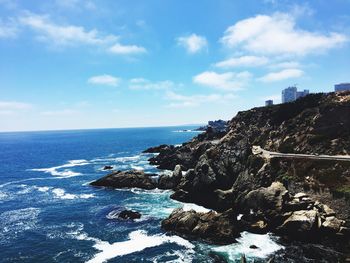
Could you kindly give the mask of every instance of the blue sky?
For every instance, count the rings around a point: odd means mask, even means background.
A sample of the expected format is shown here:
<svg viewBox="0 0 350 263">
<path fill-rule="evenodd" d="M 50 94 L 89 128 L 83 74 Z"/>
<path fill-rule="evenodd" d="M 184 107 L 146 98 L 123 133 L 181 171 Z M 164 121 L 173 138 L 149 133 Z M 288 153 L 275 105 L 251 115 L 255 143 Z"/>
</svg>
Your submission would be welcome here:
<svg viewBox="0 0 350 263">
<path fill-rule="evenodd" d="M 308 89 L 312 92 L 329 92 L 337 82 L 350 82 L 350 0 L 323 0 L 307 1 L 269 0 L 212 0 L 192 1 L 170 0 L 97 0 L 54 0 L 50 1 L 28 0 L 0 0 L 0 131 L 68 129 L 118 127 L 162 126 L 205 122 L 216 118 L 230 119 L 239 111 L 263 105 L 265 100 L 270 98 L 279 103 L 281 89 L 297 83 L 299 89 Z"/>
</svg>

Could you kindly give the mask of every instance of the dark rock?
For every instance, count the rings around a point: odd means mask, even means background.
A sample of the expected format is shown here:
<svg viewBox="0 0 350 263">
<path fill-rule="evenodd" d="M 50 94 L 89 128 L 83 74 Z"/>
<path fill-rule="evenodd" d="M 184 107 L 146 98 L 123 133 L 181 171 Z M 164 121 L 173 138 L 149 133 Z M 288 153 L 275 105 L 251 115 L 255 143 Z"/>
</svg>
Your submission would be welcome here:
<svg viewBox="0 0 350 263">
<path fill-rule="evenodd" d="M 118 188 L 132 188 L 153 189 L 157 187 L 157 183 L 150 177 L 158 175 L 154 174 L 147 174 L 142 171 L 131 170 L 133 171 L 117 171 L 107 175 L 89 184 L 96 186 L 100 186 Z"/>
<path fill-rule="evenodd" d="M 162 151 L 167 151 L 175 148 L 173 147 L 175 146 L 165 145 L 167 144 L 163 144 L 155 147 L 151 147 L 143 151 L 143 153 L 160 153 Z"/>
<path fill-rule="evenodd" d="M 247 261 L 245 255 L 244 254 L 242 255 L 241 256 L 240 262 L 243 263 L 247 263 Z"/>
<path fill-rule="evenodd" d="M 168 231 L 174 232 L 177 234 L 194 238 L 199 238 L 211 242 L 219 244 L 227 244 L 233 242 L 235 238 L 239 236 L 239 230 L 235 221 L 232 211 L 228 211 L 224 213 L 217 213 L 213 211 L 206 213 L 198 213 L 193 210 L 187 211 L 180 209 L 176 209 L 168 218 L 162 221 L 162 228 Z"/>
<path fill-rule="evenodd" d="M 119 213 L 118 218 L 125 219 L 137 219 L 141 218 L 141 214 L 139 212 L 130 210 L 124 210 Z"/>
<path fill-rule="evenodd" d="M 113 166 L 107 165 L 103 167 L 103 170 L 109 170 L 113 169 Z"/>
<path fill-rule="evenodd" d="M 308 243 L 295 242 L 286 245 L 285 248 L 278 251 L 274 253 L 272 262 L 279 263 L 286 263 L 284 262 L 292 263 L 296 262 L 301 263 L 333 263 L 345 262 L 345 255 L 342 253 L 337 251 L 333 248 L 325 246 L 318 244 Z"/>
<path fill-rule="evenodd" d="M 158 183 L 158 187 L 161 189 L 173 189 L 178 186 L 182 178 L 182 170 L 180 165 L 176 165 L 172 174 L 171 175 L 165 174 L 160 176 Z"/>
<path fill-rule="evenodd" d="M 257 249 L 259 248 L 255 245 L 250 245 L 249 249 L 250 248 L 253 249 Z"/>
</svg>

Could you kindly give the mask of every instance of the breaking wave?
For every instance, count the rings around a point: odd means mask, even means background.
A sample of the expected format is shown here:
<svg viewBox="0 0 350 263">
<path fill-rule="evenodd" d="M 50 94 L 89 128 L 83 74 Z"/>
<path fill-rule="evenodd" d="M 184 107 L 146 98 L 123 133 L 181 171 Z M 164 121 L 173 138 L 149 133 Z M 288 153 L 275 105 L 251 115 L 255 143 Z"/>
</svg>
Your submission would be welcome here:
<svg viewBox="0 0 350 263">
<path fill-rule="evenodd" d="M 157 235 L 147 235 L 147 232 L 142 230 L 138 230 L 130 233 L 129 236 L 129 240 L 114 243 L 110 244 L 109 242 L 100 240 L 99 238 L 90 237 L 85 233 L 74 233 L 73 237 L 74 237 L 78 240 L 94 241 L 92 242 L 96 243 L 92 246 L 100 252 L 96 253 L 87 263 L 98 263 L 105 262 L 110 259 L 121 256 L 127 255 L 133 253 L 142 251 L 147 248 L 156 247 L 160 246 L 167 243 L 173 243 L 190 250 L 191 253 L 194 253 L 194 245 L 188 241 L 180 237 L 176 236 L 167 236 L 163 234 Z"/>
<path fill-rule="evenodd" d="M 235 262 L 243 253 L 248 259 L 261 258 L 265 258 L 274 252 L 284 248 L 284 247 L 276 242 L 276 238 L 271 233 L 260 235 L 262 234 L 255 234 L 247 232 L 242 232 L 241 237 L 237 239 L 237 243 L 232 244 L 224 246 L 214 247 L 212 250 L 222 255 L 227 258 L 231 262 Z M 254 245 L 258 248 L 250 248 L 251 245 Z"/>
</svg>

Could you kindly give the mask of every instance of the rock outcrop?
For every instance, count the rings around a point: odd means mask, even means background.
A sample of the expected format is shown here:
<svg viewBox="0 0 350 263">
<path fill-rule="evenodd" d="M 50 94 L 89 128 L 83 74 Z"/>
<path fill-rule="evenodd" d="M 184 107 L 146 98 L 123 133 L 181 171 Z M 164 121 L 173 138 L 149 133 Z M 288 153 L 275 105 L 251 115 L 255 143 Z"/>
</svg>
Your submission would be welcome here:
<svg viewBox="0 0 350 263">
<path fill-rule="evenodd" d="M 133 170 L 131 171 L 117 171 L 107 175 L 89 184 L 96 186 L 100 186 L 116 188 L 134 188 L 149 189 L 147 190 L 153 189 L 157 187 L 157 183 L 152 177 L 158 176 L 155 174 L 147 174 L 142 171 Z"/>
<path fill-rule="evenodd" d="M 350 155 L 350 92 L 324 94 L 311 94 L 294 102 L 258 108 L 240 112 L 230 121 L 228 130 L 219 133 L 212 129 L 208 129 L 190 141 L 177 147 L 166 145 L 151 148 L 146 151 L 157 154 L 148 161 L 160 169 L 175 170 L 172 176 L 164 175 L 155 181 L 148 175 L 128 175 L 124 172 L 118 172 L 96 181 L 94 185 L 104 185 L 116 187 L 132 187 L 173 189 L 172 198 L 180 201 L 194 203 L 213 209 L 219 212 L 200 213 L 178 210 L 162 222 L 163 229 L 187 236 L 222 243 L 231 242 L 241 230 L 246 230 L 261 234 L 271 231 L 291 239 L 302 239 L 310 236 L 313 242 L 324 242 L 320 237 L 330 240 L 339 238 L 345 240 L 341 244 L 349 248 L 350 206 L 350 162 L 279 158 L 265 159 L 253 154 L 251 149 L 255 145 L 272 152 L 339 155 Z M 111 183 L 115 178 L 118 183 Z M 236 219 L 240 213 L 240 220 Z"/>
<path fill-rule="evenodd" d="M 180 235 L 192 238 L 197 238 L 218 244 L 228 244 L 234 242 L 236 237 L 239 237 L 240 232 L 234 216 L 234 213 L 230 210 L 223 213 L 217 213 L 213 211 L 205 213 L 199 213 L 193 210 L 187 211 L 180 209 L 175 209 L 168 218 L 162 221 L 162 228 Z"/>
<path fill-rule="evenodd" d="M 137 219 L 141 218 L 141 214 L 139 212 L 130 210 L 124 210 L 119 213 L 118 218 L 123 219 L 129 219 L 134 220 L 132 219 Z"/>
</svg>

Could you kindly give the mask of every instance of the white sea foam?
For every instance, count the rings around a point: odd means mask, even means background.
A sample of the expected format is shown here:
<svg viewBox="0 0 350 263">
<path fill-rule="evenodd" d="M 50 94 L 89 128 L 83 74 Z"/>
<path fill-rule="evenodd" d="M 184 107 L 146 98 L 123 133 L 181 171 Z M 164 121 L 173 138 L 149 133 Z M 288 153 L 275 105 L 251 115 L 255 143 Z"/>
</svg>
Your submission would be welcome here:
<svg viewBox="0 0 350 263">
<path fill-rule="evenodd" d="M 56 188 L 52 190 L 52 192 L 55 196 L 55 198 L 64 199 L 72 200 L 73 199 L 86 199 L 93 198 L 94 196 L 94 194 L 81 194 L 75 195 L 77 194 L 72 194 L 66 193 L 66 191 L 64 189 L 60 188 Z"/>
<path fill-rule="evenodd" d="M 4 192 L 0 191 L 0 201 L 6 200 L 8 196 L 9 195 Z"/>
<path fill-rule="evenodd" d="M 149 236 L 145 231 L 140 230 L 129 233 L 129 240 L 120 242 L 116 242 L 112 244 L 98 239 L 90 237 L 84 233 L 76 235 L 76 238 L 80 240 L 86 240 L 95 242 L 93 247 L 100 251 L 91 259 L 86 263 L 101 263 L 113 258 L 141 251 L 147 248 L 156 247 L 168 243 L 174 243 L 180 246 L 192 251 L 194 254 L 194 245 L 188 241 L 180 237 L 176 236 L 157 235 Z"/>
<path fill-rule="evenodd" d="M 272 234 L 268 233 L 263 235 L 255 234 L 247 232 L 242 232 L 241 237 L 236 240 L 239 242 L 232 244 L 213 248 L 213 250 L 228 257 L 229 261 L 235 262 L 243 253 L 248 258 L 265 258 L 269 255 L 276 251 L 285 248 L 281 245 L 275 242 L 275 238 Z M 251 244 L 259 247 L 255 249 L 250 248 Z"/>
<path fill-rule="evenodd" d="M 37 218 L 40 212 L 39 208 L 29 207 L 31 208 L 26 208 L 7 211 L 0 214 L 0 243 L 5 242 L 10 239 L 15 238 L 21 232 L 35 228 L 37 223 Z"/>
<path fill-rule="evenodd" d="M 77 166 L 82 166 L 90 164 L 90 162 L 86 160 L 71 160 L 66 163 L 66 164 L 49 168 L 41 168 L 29 169 L 32 171 L 38 171 L 46 173 L 50 173 L 52 176 L 56 176 L 66 178 L 70 177 L 77 176 L 81 175 L 81 173 L 71 171 L 71 170 L 65 168 L 71 168 Z"/>
<path fill-rule="evenodd" d="M 36 186 L 36 189 L 41 192 L 47 192 L 53 187 L 46 187 L 48 186 L 40 187 Z"/>
<path fill-rule="evenodd" d="M 206 208 L 202 206 L 197 205 L 192 203 L 184 203 L 183 207 L 181 208 L 185 211 L 188 211 L 193 210 L 197 212 L 207 213 L 208 212 L 212 210 Z"/>
<path fill-rule="evenodd" d="M 130 162 L 139 160 L 141 157 L 141 155 L 134 155 L 136 156 L 122 157 L 118 157 L 114 159 L 117 162 L 122 162 L 122 163 L 126 162 Z"/>
<path fill-rule="evenodd" d="M 131 165 L 131 168 L 135 170 L 142 171 L 144 170 L 144 167 L 135 165 Z"/>
</svg>

